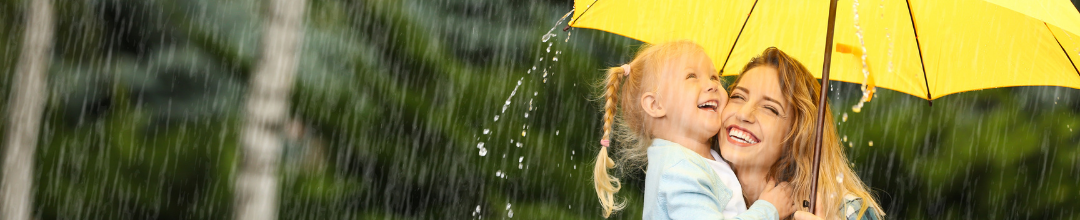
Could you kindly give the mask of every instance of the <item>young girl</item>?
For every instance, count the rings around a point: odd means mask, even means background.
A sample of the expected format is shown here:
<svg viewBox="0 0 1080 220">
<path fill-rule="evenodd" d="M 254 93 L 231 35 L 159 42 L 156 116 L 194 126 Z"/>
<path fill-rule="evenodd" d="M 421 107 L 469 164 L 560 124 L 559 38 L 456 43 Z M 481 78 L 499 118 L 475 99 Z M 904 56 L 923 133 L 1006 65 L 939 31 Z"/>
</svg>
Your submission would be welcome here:
<svg viewBox="0 0 1080 220">
<path fill-rule="evenodd" d="M 676 41 L 643 48 L 629 64 L 608 69 L 603 96 L 604 103 L 604 133 L 594 171 L 594 184 L 606 218 L 612 213 L 623 208 L 623 204 L 615 201 L 614 194 L 621 188 L 618 179 L 609 175 L 607 170 L 615 167 L 615 162 L 608 158 L 608 149 L 613 133 L 617 140 L 621 161 L 629 169 L 640 169 L 647 164 L 644 211 L 644 219 L 776 219 L 789 216 L 795 208 L 790 198 L 790 188 L 786 183 L 776 186 L 773 182 L 748 209 L 742 202 L 741 190 L 731 190 L 739 185 L 729 166 L 714 166 L 709 163 L 723 163 L 709 147 L 720 129 L 719 112 L 727 102 L 727 92 L 719 87 L 719 75 L 701 46 L 688 41 Z"/>
</svg>

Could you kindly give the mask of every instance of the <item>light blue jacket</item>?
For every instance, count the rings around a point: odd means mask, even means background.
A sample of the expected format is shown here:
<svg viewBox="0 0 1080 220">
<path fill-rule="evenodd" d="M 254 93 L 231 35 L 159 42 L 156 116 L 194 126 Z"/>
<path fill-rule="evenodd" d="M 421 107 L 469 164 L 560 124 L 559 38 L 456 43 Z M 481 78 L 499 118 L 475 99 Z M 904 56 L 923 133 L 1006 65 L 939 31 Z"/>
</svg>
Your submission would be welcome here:
<svg viewBox="0 0 1080 220">
<path fill-rule="evenodd" d="M 721 210 L 732 199 L 741 199 L 732 197 L 731 189 L 723 184 L 717 175 L 708 164 L 703 157 L 680 145 L 663 139 L 654 139 L 648 150 L 648 167 L 646 173 L 645 198 L 643 220 L 692 219 L 724 219 Z M 758 200 L 750 206 L 747 211 L 734 218 L 744 220 L 772 220 L 779 219 L 776 208 L 770 203 L 763 200 Z"/>
</svg>

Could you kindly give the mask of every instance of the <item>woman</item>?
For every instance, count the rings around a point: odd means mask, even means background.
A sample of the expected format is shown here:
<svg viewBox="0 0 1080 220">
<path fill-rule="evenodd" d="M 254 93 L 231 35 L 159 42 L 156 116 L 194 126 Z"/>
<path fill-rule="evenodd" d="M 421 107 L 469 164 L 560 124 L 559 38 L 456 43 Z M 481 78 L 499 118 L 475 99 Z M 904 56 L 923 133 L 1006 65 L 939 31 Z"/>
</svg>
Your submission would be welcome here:
<svg viewBox="0 0 1080 220">
<path fill-rule="evenodd" d="M 730 86 L 730 99 L 721 114 L 722 126 L 719 137 L 720 155 L 732 164 L 741 184 L 746 202 L 755 201 L 769 180 L 780 182 L 789 181 L 793 187 L 794 198 L 799 201 L 809 198 L 811 181 L 814 140 L 815 119 L 820 88 L 819 83 L 801 63 L 776 48 L 768 48 L 744 67 L 742 72 Z M 827 113 L 822 147 L 817 200 L 817 211 L 824 216 L 815 216 L 807 212 L 806 208 L 795 214 L 796 219 L 879 219 L 884 213 L 865 185 L 848 165 L 848 161 L 838 140 L 831 113 Z"/>
</svg>

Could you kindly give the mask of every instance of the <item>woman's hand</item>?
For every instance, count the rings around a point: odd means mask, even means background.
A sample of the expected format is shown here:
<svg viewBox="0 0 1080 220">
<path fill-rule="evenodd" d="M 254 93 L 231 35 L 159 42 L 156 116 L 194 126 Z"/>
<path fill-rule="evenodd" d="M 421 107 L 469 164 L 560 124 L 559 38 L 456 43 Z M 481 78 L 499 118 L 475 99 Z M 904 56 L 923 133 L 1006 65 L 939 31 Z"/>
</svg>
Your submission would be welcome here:
<svg viewBox="0 0 1080 220">
<path fill-rule="evenodd" d="M 777 184 L 773 181 L 769 181 L 759 197 L 759 200 L 763 200 L 772 204 L 777 210 L 779 216 L 790 216 L 797 209 L 793 201 L 790 197 L 792 193 L 792 188 L 788 182 L 784 182 Z"/>
<path fill-rule="evenodd" d="M 794 220 L 823 220 L 823 219 L 811 213 L 804 211 L 796 211 L 794 214 Z"/>
</svg>

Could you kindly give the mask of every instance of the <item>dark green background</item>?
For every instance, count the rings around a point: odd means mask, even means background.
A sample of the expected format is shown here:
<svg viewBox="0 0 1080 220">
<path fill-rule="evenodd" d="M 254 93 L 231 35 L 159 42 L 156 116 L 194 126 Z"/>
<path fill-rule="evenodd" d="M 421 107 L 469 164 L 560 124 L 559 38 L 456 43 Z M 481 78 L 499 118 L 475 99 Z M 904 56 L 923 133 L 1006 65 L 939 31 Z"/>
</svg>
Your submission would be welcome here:
<svg viewBox="0 0 1080 220">
<path fill-rule="evenodd" d="M 641 43 L 612 34 L 578 28 L 564 33 L 554 23 L 573 7 L 571 1 L 425 0 L 310 0 L 300 66 L 291 101 L 291 120 L 303 133 L 281 137 L 288 142 L 282 156 L 279 216 L 283 219 L 503 219 L 565 219 L 599 219 L 601 214 L 588 171 L 599 146 L 599 103 L 593 97 L 604 68 L 625 63 Z M 228 219 L 232 217 L 232 188 L 243 99 L 259 52 L 263 9 L 258 0 L 87 0 L 55 2 L 57 31 L 49 75 L 50 97 L 36 157 L 34 214 L 40 219 Z M 860 95 L 857 85 L 833 82 L 830 95 L 837 118 L 847 111 L 848 121 L 837 122 L 854 167 L 878 196 L 890 219 L 1080 219 L 1080 137 L 1080 91 L 1066 88 L 1028 87 L 985 90 L 941 97 L 930 108 L 924 100 L 882 89 L 860 114 L 849 110 Z M 0 86 L 4 87 L 0 103 L 6 103 L 21 39 L 25 0 L 0 0 Z M 626 177 L 627 186 L 618 194 L 628 202 L 628 209 L 613 218 L 640 219 L 642 174 Z M 554 26 L 556 36 L 544 43 L 540 38 Z M 479 156 L 481 141 L 488 155 Z"/>
</svg>

